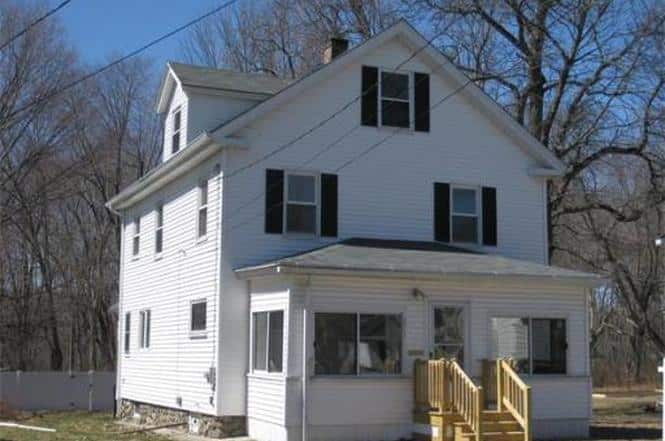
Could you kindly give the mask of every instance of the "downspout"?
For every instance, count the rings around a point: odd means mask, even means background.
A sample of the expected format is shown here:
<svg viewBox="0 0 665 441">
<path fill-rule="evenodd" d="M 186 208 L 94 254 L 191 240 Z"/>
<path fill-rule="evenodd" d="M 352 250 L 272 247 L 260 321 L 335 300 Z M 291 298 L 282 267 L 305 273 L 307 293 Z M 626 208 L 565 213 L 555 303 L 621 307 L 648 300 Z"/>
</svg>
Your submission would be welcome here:
<svg viewBox="0 0 665 441">
<path fill-rule="evenodd" d="M 125 310 L 123 302 L 123 283 L 125 267 L 125 255 L 124 251 L 125 243 L 125 221 L 124 216 L 114 210 L 111 211 L 120 216 L 120 263 L 118 293 L 118 309 L 117 330 L 116 341 L 117 339 L 116 382 L 115 393 L 116 409 L 116 413 L 113 417 L 118 418 L 117 410 L 121 408 L 121 402 L 122 362 L 122 358 L 125 350 L 124 345 Z"/>
<path fill-rule="evenodd" d="M 303 328 L 302 333 L 303 337 L 302 358 L 302 385 L 301 389 L 302 393 L 302 407 L 301 411 L 302 441 L 307 441 L 308 437 L 308 417 L 307 412 L 308 396 L 309 368 L 308 370 L 309 365 L 308 361 L 310 356 L 308 351 L 309 347 L 308 342 L 308 316 L 310 308 L 310 298 L 309 293 L 310 279 L 308 278 L 304 291 L 303 308 Z"/>
</svg>

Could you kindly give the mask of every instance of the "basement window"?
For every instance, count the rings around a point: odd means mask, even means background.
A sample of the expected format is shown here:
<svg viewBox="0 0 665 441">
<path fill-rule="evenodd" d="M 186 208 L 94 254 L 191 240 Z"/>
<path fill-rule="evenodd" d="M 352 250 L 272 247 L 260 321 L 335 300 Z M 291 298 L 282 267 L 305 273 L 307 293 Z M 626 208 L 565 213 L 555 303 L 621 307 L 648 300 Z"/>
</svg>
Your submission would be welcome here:
<svg viewBox="0 0 665 441">
<path fill-rule="evenodd" d="M 566 320 L 558 318 L 492 318 L 491 324 L 492 334 L 492 358 L 511 358 L 515 360 L 517 372 L 528 374 L 567 374 L 567 351 Z"/>
<path fill-rule="evenodd" d="M 283 358 L 283 327 L 284 315 L 283 311 L 253 312 L 253 370 L 275 373 L 282 372 Z"/>
<path fill-rule="evenodd" d="M 315 375 L 395 375 L 401 373 L 402 343 L 402 319 L 400 314 L 367 314 L 345 313 L 315 313 Z"/>
</svg>

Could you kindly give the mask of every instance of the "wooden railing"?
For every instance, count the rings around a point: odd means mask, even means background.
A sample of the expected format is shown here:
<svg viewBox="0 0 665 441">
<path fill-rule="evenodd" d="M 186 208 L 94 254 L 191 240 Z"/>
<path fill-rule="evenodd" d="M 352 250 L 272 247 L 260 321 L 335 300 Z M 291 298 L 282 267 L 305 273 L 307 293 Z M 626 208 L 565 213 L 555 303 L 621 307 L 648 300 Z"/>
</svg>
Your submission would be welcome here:
<svg viewBox="0 0 665 441">
<path fill-rule="evenodd" d="M 497 395 L 497 410 L 502 411 L 505 407 L 505 410 L 509 411 L 521 426 L 524 432 L 524 441 L 532 441 L 532 402 L 531 387 L 526 384 L 519 376 L 508 361 L 500 359 L 496 361 Z"/>
<path fill-rule="evenodd" d="M 414 365 L 414 398 L 415 410 L 421 412 L 435 411 L 442 412 L 450 409 L 449 382 L 448 366 L 450 362 L 444 359 L 438 360 L 415 360 Z"/>
<path fill-rule="evenodd" d="M 450 391 L 452 407 L 459 413 L 474 433 L 477 441 L 482 439 L 481 428 L 481 410 L 483 402 L 483 392 L 482 387 L 476 385 L 456 361 L 449 361 L 450 385 Z"/>
</svg>

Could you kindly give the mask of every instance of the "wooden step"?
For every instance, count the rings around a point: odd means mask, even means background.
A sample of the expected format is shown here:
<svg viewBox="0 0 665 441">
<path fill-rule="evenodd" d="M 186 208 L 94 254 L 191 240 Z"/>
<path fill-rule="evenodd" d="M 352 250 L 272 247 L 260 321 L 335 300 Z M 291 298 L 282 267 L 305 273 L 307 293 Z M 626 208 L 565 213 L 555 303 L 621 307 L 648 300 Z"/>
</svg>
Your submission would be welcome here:
<svg viewBox="0 0 665 441">
<path fill-rule="evenodd" d="M 495 410 L 484 410 L 481 414 L 481 421 L 514 421 L 514 418 L 510 412 L 506 411 L 499 412 Z"/>
<path fill-rule="evenodd" d="M 488 420 L 482 421 L 482 428 L 484 432 L 514 432 L 523 430 L 519 423 L 513 419 L 514 420 L 504 420 L 500 421 Z"/>
<path fill-rule="evenodd" d="M 524 431 L 511 431 L 509 432 L 482 432 L 482 439 L 485 441 L 524 441 Z M 455 432 L 455 441 L 470 441 L 475 439 L 475 434 L 472 432 Z"/>
</svg>

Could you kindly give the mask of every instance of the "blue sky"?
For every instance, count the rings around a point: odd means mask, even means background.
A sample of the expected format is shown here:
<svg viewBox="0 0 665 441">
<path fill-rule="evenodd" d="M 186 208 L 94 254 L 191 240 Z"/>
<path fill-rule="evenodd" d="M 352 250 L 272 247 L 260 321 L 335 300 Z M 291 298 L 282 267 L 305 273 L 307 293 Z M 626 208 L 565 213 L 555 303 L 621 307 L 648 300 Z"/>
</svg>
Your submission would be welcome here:
<svg viewBox="0 0 665 441">
<path fill-rule="evenodd" d="M 73 0 L 66 7 L 58 12 L 57 16 L 65 28 L 68 39 L 78 51 L 83 62 L 91 64 L 100 64 L 109 60 L 111 56 L 125 54 L 221 4 L 223 0 Z M 183 32 L 143 52 L 154 61 L 157 68 L 161 69 L 166 60 L 180 58 L 180 41 L 187 31 Z M 54 7 L 63 0 L 47 0 L 48 8 Z"/>
</svg>

